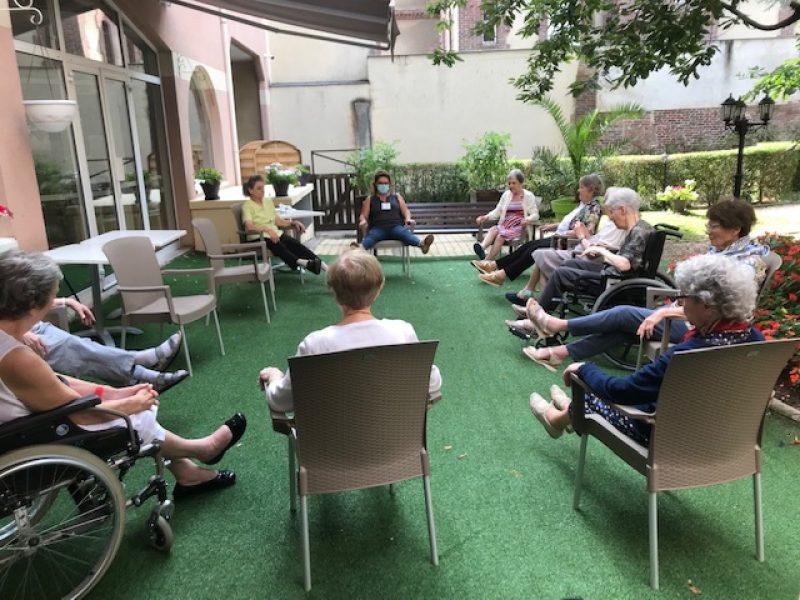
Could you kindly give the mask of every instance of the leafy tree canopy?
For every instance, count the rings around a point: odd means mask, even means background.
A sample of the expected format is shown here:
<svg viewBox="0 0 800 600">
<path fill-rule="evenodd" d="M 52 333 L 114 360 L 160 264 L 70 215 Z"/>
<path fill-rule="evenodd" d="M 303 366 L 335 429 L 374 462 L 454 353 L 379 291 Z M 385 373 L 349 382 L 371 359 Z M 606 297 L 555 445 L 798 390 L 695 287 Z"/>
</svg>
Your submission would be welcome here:
<svg viewBox="0 0 800 600">
<path fill-rule="evenodd" d="M 518 98 L 524 101 L 539 100 L 552 89 L 555 75 L 564 63 L 578 58 L 594 70 L 594 76 L 588 80 L 572 83 L 571 90 L 575 96 L 588 89 L 597 89 L 601 80 L 608 82 L 613 89 L 632 86 L 664 67 L 686 86 L 692 78 L 699 78 L 698 69 L 709 64 L 719 49 L 709 38 L 714 25 L 723 31 L 738 23 L 764 31 L 780 29 L 800 20 L 800 2 L 792 0 L 786 5 L 793 11 L 790 15 L 776 23 L 759 23 L 742 12 L 742 0 L 482 0 L 485 21 L 477 23 L 474 29 L 476 35 L 493 32 L 498 25 L 512 26 L 518 16 L 523 19 L 519 33 L 525 38 L 537 40 L 541 22 L 548 23 L 548 39 L 536 43 L 529 58 L 527 72 L 512 81 L 520 91 Z M 427 7 L 428 14 L 440 18 L 439 30 L 451 27 L 450 9 L 466 5 L 467 0 L 431 0 Z M 434 63 L 452 66 L 461 59 L 455 51 L 438 48 L 429 56 Z"/>
</svg>

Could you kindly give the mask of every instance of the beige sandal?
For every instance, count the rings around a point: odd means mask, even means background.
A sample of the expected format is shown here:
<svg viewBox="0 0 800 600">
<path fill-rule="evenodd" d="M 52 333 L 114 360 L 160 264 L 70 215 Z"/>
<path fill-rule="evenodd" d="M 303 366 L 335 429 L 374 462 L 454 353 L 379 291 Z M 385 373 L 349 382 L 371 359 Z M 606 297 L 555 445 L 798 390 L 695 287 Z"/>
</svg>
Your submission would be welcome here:
<svg viewBox="0 0 800 600">
<path fill-rule="evenodd" d="M 544 310 L 535 299 L 530 299 L 526 305 L 526 310 L 529 320 L 531 321 L 540 337 L 546 339 L 554 336 L 554 332 L 549 329 L 547 325 L 552 317 L 547 313 Z"/>
<path fill-rule="evenodd" d="M 558 367 L 564 362 L 564 359 L 555 356 L 549 347 L 543 348 L 548 351 L 548 358 L 540 358 L 535 355 L 537 349 L 531 346 L 528 346 L 522 349 L 525 355 L 535 362 L 543 366 L 552 372 L 556 372 Z"/>
</svg>

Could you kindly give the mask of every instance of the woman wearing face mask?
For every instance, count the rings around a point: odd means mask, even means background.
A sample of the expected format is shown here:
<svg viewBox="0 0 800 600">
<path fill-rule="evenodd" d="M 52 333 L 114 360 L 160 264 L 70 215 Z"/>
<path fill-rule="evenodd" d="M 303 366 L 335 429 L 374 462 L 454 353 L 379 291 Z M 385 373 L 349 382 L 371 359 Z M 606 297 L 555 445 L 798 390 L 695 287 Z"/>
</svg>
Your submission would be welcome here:
<svg viewBox="0 0 800 600">
<path fill-rule="evenodd" d="M 409 210 L 401 194 L 391 192 L 391 176 L 385 170 L 380 170 L 375 173 L 372 186 L 374 193 L 364 201 L 359 221 L 359 228 L 367 231 L 360 245 L 367 251 L 378 242 L 385 240 L 395 240 L 403 242 L 407 245 L 419 247 L 423 254 L 427 254 L 434 239 L 434 235 L 428 235 L 421 241 L 406 226 L 414 223 Z"/>
</svg>

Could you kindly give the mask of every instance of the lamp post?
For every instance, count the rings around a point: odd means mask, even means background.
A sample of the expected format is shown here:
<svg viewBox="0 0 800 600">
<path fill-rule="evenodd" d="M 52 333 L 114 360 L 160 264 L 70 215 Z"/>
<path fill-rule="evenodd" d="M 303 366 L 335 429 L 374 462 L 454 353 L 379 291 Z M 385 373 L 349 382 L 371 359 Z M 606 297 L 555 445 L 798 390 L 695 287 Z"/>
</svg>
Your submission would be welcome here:
<svg viewBox="0 0 800 600">
<path fill-rule="evenodd" d="M 773 115 L 775 103 L 767 94 L 758 104 L 760 121 L 752 121 L 747 118 L 746 111 L 746 105 L 742 99 L 734 100 L 730 94 L 728 98 L 721 105 L 721 114 L 726 129 L 736 133 L 739 137 L 736 173 L 734 179 L 734 189 L 733 194 L 735 198 L 740 199 L 743 175 L 743 156 L 745 137 L 750 130 L 754 131 L 767 126 Z"/>
</svg>

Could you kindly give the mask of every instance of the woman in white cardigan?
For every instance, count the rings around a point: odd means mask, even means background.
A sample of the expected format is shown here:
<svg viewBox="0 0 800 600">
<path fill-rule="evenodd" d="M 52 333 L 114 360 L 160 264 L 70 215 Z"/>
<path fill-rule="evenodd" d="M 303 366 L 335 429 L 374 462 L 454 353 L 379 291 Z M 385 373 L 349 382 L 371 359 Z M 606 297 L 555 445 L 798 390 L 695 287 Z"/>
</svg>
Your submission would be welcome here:
<svg viewBox="0 0 800 600">
<path fill-rule="evenodd" d="M 524 176 L 520 170 L 512 169 L 506 179 L 508 189 L 504 192 L 495 208 L 485 215 L 477 217 L 476 221 L 479 225 L 488 220 L 495 220 L 499 222 L 489 230 L 481 243 L 476 242 L 473 249 L 480 260 L 492 260 L 500 251 L 505 242 L 517 240 L 521 237 L 524 228 L 537 222 L 539 215 L 536 199 L 533 193 L 523 188 Z"/>
</svg>

